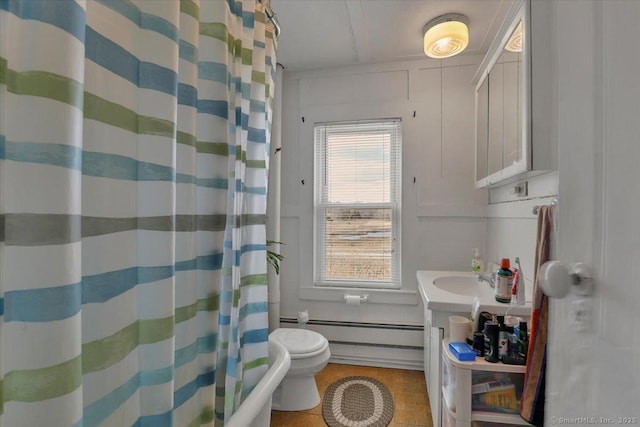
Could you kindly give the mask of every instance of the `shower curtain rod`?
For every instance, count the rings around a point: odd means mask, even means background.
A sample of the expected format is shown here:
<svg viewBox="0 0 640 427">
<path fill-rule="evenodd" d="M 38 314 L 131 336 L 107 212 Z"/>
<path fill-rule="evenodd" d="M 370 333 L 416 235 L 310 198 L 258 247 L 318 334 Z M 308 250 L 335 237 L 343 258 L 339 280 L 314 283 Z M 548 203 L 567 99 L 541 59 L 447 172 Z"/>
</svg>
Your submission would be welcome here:
<svg viewBox="0 0 640 427">
<path fill-rule="evenodd" d="M 265 11 L 266 15 L 269 20 L 274 25 L 275 33 L 276 38 L 278 38 L 281 32 L 281 28 L 279 24 L 278 19 L 276 15 L 273 11 L 271 7 L 270 2 L 269 0 L 258 0 L 259 2 L 265 6 Z"/>
</svg>

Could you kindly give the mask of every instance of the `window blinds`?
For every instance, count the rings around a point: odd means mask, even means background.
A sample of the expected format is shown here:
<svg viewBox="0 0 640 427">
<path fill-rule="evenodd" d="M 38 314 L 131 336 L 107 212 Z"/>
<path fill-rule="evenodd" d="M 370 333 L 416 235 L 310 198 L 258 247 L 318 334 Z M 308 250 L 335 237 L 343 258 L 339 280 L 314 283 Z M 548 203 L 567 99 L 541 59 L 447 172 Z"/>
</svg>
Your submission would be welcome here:
<svg viewBox="0 0 640 427">
<path fill-rule="evenodd" d="M 315 125 L 315 280 L 318 285 L 342 285 L 381 287 L 400 287 L 400 242 L 401 123 L 399 119 L 387 119 L 355 122 L 321 123 Z"/>
</svg>

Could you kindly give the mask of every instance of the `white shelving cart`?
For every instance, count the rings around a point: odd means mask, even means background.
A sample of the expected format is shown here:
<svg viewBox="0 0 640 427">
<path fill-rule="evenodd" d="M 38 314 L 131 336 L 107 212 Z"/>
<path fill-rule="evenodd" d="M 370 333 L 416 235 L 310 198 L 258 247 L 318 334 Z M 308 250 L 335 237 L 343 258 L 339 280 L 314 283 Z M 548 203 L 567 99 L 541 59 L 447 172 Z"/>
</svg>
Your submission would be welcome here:
<svg viewBox="0 0 640 427">
<path fill-rule="evenodd" d="M 505 364 L 501 362 L 491 364 L 480 357 L 476 357 L 475 361 L 459 361 L 449 350 L 449 341 L 445 339 L 442 346 L 443 351 L 442 362 L 442 427 L 469 427 L 486 423 L 490 425 L 502 424 L 509 425 L 531 425 L 522 419 L 515 408 L 516 403 L 518 406 L 524 380 L 525 366 Z M 487 399 L 486 393 L 478 393 L 474 400 L 472 391 L 473 386 L 480 387 L 479 383 L 488 381 L 494 384 L 502 380 L 506 383 L 512 383 L 515 394 L 511 391 L 502 393 L 494 389 L 487 391 L 493 395 L 495 405 L 486 404 L 482 399 Z"/>
</svg>

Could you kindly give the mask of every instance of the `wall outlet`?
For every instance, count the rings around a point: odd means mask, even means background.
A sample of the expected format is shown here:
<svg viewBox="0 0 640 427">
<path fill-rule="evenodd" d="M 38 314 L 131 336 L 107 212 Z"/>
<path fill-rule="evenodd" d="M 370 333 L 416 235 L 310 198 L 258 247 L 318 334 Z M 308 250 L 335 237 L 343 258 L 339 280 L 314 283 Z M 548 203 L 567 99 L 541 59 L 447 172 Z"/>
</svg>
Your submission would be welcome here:
<svg viewBox="0 0 640 427">
<path fill-rule="evenodd" d="M 590 322 L 592 311 L 591 302 L 587 299 L 579 299 L 571 302 L 571 306 L 570 313 L 574 327 L 579 332 L 587 332 L 590 327 Z"/>
<path fill-rule="evenodd" d="M 514 194 L 518 196 L 519 197 L 523 197 L 528 195 L 528 183 L 526 181 L 515 184 L 514 189 Z"/>
</svg>

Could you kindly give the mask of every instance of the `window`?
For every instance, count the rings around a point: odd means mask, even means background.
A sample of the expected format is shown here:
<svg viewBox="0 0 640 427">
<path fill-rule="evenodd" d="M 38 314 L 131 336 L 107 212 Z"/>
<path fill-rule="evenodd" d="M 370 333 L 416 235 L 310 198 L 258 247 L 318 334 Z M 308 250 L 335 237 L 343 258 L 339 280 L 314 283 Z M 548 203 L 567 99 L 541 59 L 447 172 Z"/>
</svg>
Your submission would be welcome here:
<svg viewBox="0 0 640 427">
<path fill-rule="evenodd" d="M 400 282 L 401 131 L 400 118 L 368 121 L 320 123 L 315 125 L 315 180 L 314 213 L 315 236 L 314 249 L 314 283 L 319 286 L 337 286 L 383 288 L 400 288 Z"/>
</svg>

